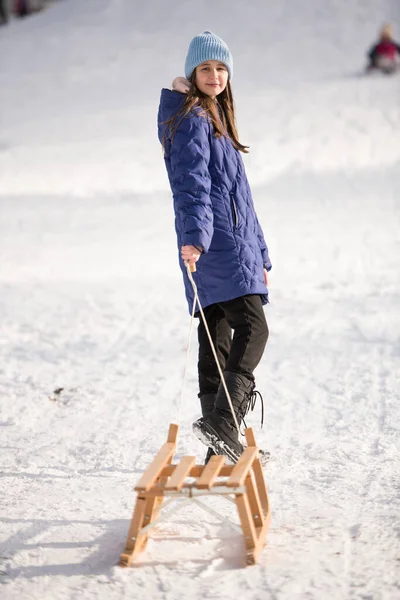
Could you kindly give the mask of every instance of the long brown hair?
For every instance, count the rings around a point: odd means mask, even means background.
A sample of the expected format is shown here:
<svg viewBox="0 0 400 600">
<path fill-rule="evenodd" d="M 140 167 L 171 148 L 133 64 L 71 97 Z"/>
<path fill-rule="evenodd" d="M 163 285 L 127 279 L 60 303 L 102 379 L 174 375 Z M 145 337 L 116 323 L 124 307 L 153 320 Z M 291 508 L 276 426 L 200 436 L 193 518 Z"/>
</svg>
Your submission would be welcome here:
<svg viewBox="0 0 400 600">
<path fill-rule="evenodd" d="M 240 143 L 236 126 L 234 106 L 232 91 L 229 79 L 224 90 L 216 97 L 215 101 L 199 90 L 196 84 L 195 70 L 190 80 L 191 85 L 186 95 L 185 102 L 178 112 L 170 119 L 163 123 L 168 126 L 165 131 L 163 142 L 163 147 L 166 135 L 173 137 L 179 125 L 195 106 L 199 106 L 202 110 L 202 116 L 208 116 L 213 126 L 215 138 L 223 136 L 229 137 L 234 147 L 238 150 L 244 153 L 248 153 L 248 147 Z"/>
</svg>

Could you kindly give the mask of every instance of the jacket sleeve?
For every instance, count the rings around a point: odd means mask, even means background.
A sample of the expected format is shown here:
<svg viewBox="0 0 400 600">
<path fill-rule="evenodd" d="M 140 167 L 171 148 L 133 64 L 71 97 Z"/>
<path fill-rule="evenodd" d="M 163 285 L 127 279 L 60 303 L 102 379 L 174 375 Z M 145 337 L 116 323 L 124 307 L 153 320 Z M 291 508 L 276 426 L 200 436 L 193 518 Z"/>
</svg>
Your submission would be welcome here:
<svg viewBox="0 0 400 600">
<path fill-rule="evenodd" d="M 246 178 L 246 183 L 249 196 L 255 215 L 256 229 L 255 233 L 256 233 L 261 253 L 264 267 L 268 272 L 272 269 L 272 265 L 269 256 L 268 248 L 264 236 L 263 231 L 259 222 L 258 217 L 256 213 L 251 191 L 249 183 Z"/>
<path fill-rule="evenodd" d="M 369 50 L 367 54 L 368 57 L 371 61 L 375 59 L 377 52 L 377 44 L 374 44 Z"/>
<path fill-rule="evenodd" d="M 256 215 L 257 235 L 262 256 L 264 268 L 268 271 L 272 270 L 272 265 L 270 260 L 269 255 L 268 249 L 261 226 Z"/>
<path fill-rule="evenodd" d="M 210 147 L 208 135 L 209 125 L 205 118 L 197 115 L 189 114 L 180 123 L 171 141 L 169 153 L 170 169 L 170 181 L 174 199 L 175 216 L 177 221 L 178 239 L 179 245 L 192 245 L 202 249 L 205 254 L 208 250 L 213 236 L 213 214 L 210 196 L 211 180 L 208 167 L 210 158 Z"/>
</svg>

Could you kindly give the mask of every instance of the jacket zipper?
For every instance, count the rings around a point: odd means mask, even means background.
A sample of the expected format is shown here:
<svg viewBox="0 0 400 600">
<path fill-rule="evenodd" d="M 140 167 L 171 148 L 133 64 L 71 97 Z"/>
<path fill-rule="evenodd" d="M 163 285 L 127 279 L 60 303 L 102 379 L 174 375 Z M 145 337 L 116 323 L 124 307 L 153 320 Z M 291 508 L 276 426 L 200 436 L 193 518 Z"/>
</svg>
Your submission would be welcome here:
<svg viewBox="0 0 400 600">
<path fill-rule="evenodd" d="M 238 226 L 238 215 L 236 205 L 233 197 L 232 195 L 230 196 L 232 213 L 233 214 L 234 226 L 235 230 Z"/>
</svg>

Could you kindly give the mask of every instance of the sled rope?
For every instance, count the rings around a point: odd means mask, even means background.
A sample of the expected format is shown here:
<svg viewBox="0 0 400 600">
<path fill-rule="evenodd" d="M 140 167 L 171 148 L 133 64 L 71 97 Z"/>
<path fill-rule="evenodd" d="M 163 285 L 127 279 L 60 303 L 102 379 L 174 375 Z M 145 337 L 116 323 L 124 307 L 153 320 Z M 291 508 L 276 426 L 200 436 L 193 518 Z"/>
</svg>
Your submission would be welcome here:
<svg viewBox="0 0 400 600">
<path fill-rule="evenodd" d="M 224 388 L 225 393 L 230 407 L 236 428 L 240 435 L 240 430 L 239 426 L 229 393 L 227 388 L 225 380 L 217 355 L 212 339 L 207 323 L 198 295 L 197 287 L 190 270 L 190 265 L 186 262 L 187 273 L 188 277 L 193 289 L 194 293 L 194 297 L 192 315 L 191 321 L 190 332 L 192 331 L 192 325 L 194 318 L 194 310 L 197 302 L 203 323 L 206 330 L 207 334 L 217 367 L 221 378 L 221 382 Z M 186 377 L 187 364 L 186 363 L 185 376 Z M 188 359 L 188 353 L 187 356 Z"/>
</svg>

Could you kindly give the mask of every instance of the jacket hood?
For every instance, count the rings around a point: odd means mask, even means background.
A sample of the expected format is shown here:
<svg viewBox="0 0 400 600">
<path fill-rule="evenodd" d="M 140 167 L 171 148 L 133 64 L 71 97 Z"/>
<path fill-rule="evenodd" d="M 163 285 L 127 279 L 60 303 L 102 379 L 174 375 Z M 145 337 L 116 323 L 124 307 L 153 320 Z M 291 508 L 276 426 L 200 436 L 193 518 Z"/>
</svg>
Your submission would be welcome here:
<svg viewBox="0 0 400 600">
<path fill-rule="evenodd" d="M 172 118 L 179 110 L 183 106 L 186 97 L 185 94 L 164 88 L 161 92 L 161 94 L 158 115 L 158 125 L 160 126 L 164 122 Z"/>
</svg>

